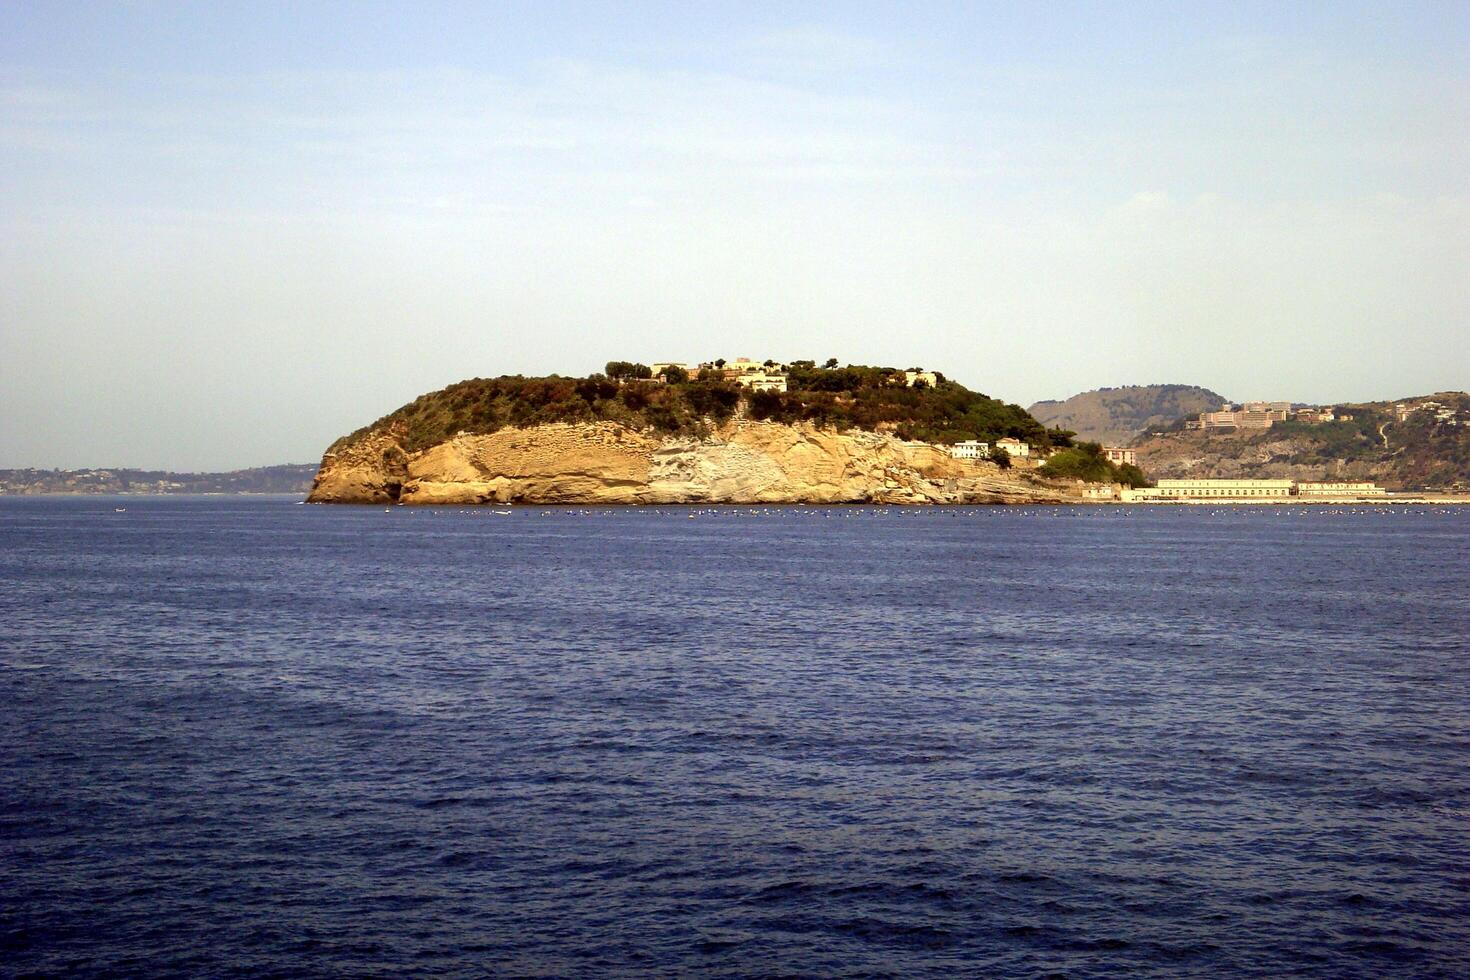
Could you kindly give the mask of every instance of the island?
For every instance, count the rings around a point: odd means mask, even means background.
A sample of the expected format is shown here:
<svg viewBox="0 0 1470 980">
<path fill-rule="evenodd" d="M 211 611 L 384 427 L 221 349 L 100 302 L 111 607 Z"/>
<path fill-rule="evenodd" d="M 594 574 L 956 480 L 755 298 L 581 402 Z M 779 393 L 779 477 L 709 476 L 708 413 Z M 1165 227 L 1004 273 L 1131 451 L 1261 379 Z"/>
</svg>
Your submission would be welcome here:
<svg viewBox="0 0 1470 980">
<path fill-rule="evenodd" d="M 307 500 L 314 503 L 434 505 L 502 504 L 859 503 L 1057 503 L 1086 500 L 1089 481 L 1142 486 L 1142 475 L 1107 459 L 1096 444 L 1074 442 L 1070 431 L 1044 426 L 1023 408 L 968 389 L 939 372 L 797 360 L 788 363 L 722 358 L 700 364 L 613 362 L 589 377 L 477 377 L 422 396 L 328 446 Z M 1067 472 L 1047 471 L 1045 459 L 1056 454 L 1066 461 Z"/>
</svg>

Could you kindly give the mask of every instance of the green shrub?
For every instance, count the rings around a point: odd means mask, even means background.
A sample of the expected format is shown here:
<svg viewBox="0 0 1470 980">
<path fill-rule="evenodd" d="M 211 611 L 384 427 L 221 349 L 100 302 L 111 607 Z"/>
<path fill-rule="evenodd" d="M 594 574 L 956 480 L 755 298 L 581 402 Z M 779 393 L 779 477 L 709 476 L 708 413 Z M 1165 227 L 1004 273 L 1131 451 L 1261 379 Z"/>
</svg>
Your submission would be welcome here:
<svg viewBox="0 0 1470 980">
<path fill-rule="evenodd" d="M 412 451 L 435 444 L 454 432 L 491 433 L 505 426 L 604 420 L 663 432 L 694 434 L 731 419 L 743 406 L 751 419 L 790 423 L 805 421 L 826 428 L 893 432 L 900 437 L 945 445 L 973 438 L 992 442 L 1007 436 L 1021 439 L 1042 450 L 1070 443 L 1070 433 L 1045 428 L 1018 405 L 1007 404 L 944 379 L 932 387 L 907 387 L 901 370 L 863 366 L 816 368 L 809 360 L 790 363 L 787 392 L 749 392 L 722 380 L 677 380 L 677 372 L 663 385 L 647 382 L 646 366 L 619 360 L 608 364 L 606 373 L 583 378 L 528 378 L 520 376 L 466 380 L 419 398 L 335 444 L 340 446 L 370 431 L 399 425 L 404 447 Z"/>
</svg>

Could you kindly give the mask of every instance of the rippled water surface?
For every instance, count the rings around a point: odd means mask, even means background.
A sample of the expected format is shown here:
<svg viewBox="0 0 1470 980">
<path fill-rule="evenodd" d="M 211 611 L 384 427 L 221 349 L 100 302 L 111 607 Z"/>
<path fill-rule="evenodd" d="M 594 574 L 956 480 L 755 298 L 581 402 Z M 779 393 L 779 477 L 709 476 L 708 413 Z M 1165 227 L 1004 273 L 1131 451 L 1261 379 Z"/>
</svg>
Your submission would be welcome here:
<svg viewBox="0 0 1470 980">
<path fill-rule="evenodd" d="M 1470 510 L 1282 508 L 540 510 L 470 511 L 306 507 L 281 499 L 0 499 L 0 974 L 285 975 L 507 975 L 1468 976 L 1470 962 Z"/>
</svg>

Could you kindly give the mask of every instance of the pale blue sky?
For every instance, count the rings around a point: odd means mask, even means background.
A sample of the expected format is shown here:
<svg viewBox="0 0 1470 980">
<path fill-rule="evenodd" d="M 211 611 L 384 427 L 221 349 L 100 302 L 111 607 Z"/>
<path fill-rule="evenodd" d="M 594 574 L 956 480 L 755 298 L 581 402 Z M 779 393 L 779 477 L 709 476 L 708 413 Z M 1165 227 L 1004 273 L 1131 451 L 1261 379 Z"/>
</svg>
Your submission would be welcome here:
<svg viewBox="0 0 1470 980">
<path fill-rule="evenodd" d="M 1107 384 L 1201 383 L 1232 397 L 1322 401 L 1395 397 L 1470 383 L 1470 4 L 386 4 L 5 3 L 0 13 L 0 465 L 219 468 L 316 459 L 329 440 L 430 389 L 470 376 L 590 372 L 611 358 L 808 357 L 938 368 L 973 388 L 1023 404 Z"/>
</svg>

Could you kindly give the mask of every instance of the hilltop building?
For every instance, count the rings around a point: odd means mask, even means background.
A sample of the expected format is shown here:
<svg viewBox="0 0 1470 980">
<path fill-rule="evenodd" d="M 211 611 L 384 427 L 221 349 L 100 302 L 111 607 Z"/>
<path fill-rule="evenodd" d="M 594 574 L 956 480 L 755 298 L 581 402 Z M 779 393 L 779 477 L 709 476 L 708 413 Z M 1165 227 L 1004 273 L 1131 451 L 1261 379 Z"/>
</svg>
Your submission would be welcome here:
<svg viewBox="0 0 1470 980">
<path fill-rule="evenodd" d="M 1240 429 L 1268 429 L 1279 421 L 1286 421 L 1291 411 L 1290 402 L 1248 402 L 1241 405 L 1226 405 L 1216 412 L 1203 412 L 1195 419 L 1186 421 L 1186 429 L 1197 430 Z"/>
<path fill-rule="evenodd" d="M 1435 400 L 1426 400 L 1415 403 L 1398 403 L 1393 406 L 1395 419 L 1400 422 L 1406 421 L 1414 413 L 1422 412 L 1430 414 L 1436 423 L 1459 426 L 1470 424 L 1470 414 Z"/>
<path fill-rule="evenodd" d="M 937 375 L 933 372 L 919 370 L 919 371 L 906 370 L 904 373 L 906 386 L 911 387 L 918 383 L 922 383 L 930 387 L 935 387 L 938 383 Z"/>
<path fill-rule="evenodd" d="M 1112 447 L 1104 447 L 1103 452 L 1106 459 L 1110 462 L 1121 465 L 1127 464 L 1132 465 L 1136 465 L 1136 453 L 1133 449 Z"/>
<path fill-rule="evenodd" d="M 786 374 L 773 374 L 763 370 L 759 372 L 743 373 L 736 376 L 734 380 L 739 385 L 752 391 L 767 391 L 786 392 L 789 388 Z"/>
</svg>

